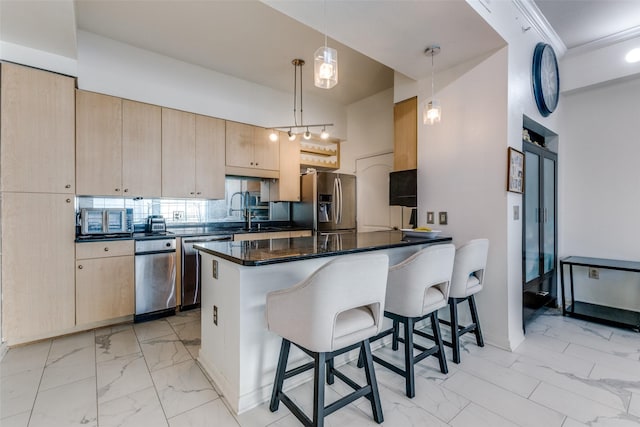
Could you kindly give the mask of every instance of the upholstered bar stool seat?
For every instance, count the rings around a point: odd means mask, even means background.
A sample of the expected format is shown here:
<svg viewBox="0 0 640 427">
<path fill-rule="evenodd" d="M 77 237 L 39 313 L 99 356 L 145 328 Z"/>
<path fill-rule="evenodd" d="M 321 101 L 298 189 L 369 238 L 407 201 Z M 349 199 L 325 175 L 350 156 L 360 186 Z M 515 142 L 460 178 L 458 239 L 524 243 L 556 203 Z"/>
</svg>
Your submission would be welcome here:
<svg viewBox="0 0 640 427">
<path fill-rule="evenodd" d="M 453 363 L 460 363 L 460 337 L 464 334 L 471 332 L 475 334 L 477 345 L 483 348 L 484 344 L 474 296 L 483 289 L 489 244 L 488 239 L 474 239 L 457 249 L 453 271 L 449 298 L 448 302 L 450 311 L 450 322 L 440 318 L 441 323 L 448 325 L 451 329 L 451 341 L 444 341 L 445 345 L 453 348 Z M 468 325 L 464 326 L 459 325 L 457 305 L 468 300 L 472 322 Z"/>
<path fill-rule="evenodd" d="M 266 312 L 268 329 L 283 337 L 270 406 L 272 412 L 277 411 L 280 401 L 284 403 L 305 426 L 322 426 L 326 416 L 361 397 L 370 399 L 374 420 L 381 424 L 383 418 L 370 348 L 369 339 L 380 332 L 382 325 L 388 267 L 388 257 L 384 254 L 373 253 L 364 255 L 350 255 L 337 258 L 327 263 L 305 280 L 290 288 L 272 292 L 267 295 Z M 312 418 L 308 417 L 283 391 L 283 380 L 314 368 L 314 405 Z M 367 385 L 362 387 L 335 368 L 333 362 L 334 357 L 357 348 L 364 354 Z M 325 379 L 331 385 L 336 376 L 355 390 L 351 393 L 326 407 L 324 403 Z M 288 371 L 286 369 L 291 343 L 313 358 L 313 361 Z"/>
<path fill-rule="evenodd" d="M 393 336 L 392 349 L 397 351 L 399 342 L 404 343 L 405 353 L 404 367 L 400 368 L 376 355 L 372 355 L 374 361 L 405 377 L 406 395 L 411 398 L 415 396 L 414 365 L 429 356 L 438 357 L 441 372 L 448 373 L 437 315 L 437 310 L 447 305 L 451 277 L 455 253 L 454 244 L 438 244 L 423 249 L 400 263 L 390 267 L 387 282 L 385 316 L 393 320 L 393 326 L 377 335 L 371 342 L 389 335 Z M 420 330 L 415 329 L 415 324 L 429 316 L 431 323 L 432 335 Z M 428 348 L 414 341 L 414 334 L 433 340 L 435 344 Z M 399 327 L 400 322 L 404 325 L 404 338 L 400 338 Z M 414 356 L 414 349 L 421 352 Z M 362 356 L 359 365 L 363 362 Z"/>
</svg>

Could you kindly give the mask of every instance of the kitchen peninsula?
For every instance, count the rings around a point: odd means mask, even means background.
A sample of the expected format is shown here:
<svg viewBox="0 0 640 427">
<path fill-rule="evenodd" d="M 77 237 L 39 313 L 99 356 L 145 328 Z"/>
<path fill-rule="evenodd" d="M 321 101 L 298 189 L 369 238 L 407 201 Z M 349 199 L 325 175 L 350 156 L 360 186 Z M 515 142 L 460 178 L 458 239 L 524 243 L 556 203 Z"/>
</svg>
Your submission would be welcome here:
<svg viewBox="0 0 640 427">
<path fill-rule="evenodd" d="M 379 232 L 318 235 L 308 237 L 243 241 L 202 243 L 194 246 L 202 255 L 201 349 L 198 359 L 232 410 L 237 413 L 241 413 L 269 399 L 279 352 L 281 338 L 267 330 L 265 319 L 265 306 L 267 292 L 289 287 L 303 280 L 324 264 L 336 257 L 371 251 L 381 251 L 389 256 L 390 266 L 397 263 L 423 248 L 430 245 L 451 242 L 451 237 L 421 238 L 409 238 L 400 231 L 381 231 Z M 292 348 L 290 364 L 307 358 L 300 350 Z M 308 376 L 301 375 L 296 377 L 299 383 L 312 378 L 310 371 Z M 288 386 L 294 384 L 296 380 L 290 380 Z"/>
</svg>

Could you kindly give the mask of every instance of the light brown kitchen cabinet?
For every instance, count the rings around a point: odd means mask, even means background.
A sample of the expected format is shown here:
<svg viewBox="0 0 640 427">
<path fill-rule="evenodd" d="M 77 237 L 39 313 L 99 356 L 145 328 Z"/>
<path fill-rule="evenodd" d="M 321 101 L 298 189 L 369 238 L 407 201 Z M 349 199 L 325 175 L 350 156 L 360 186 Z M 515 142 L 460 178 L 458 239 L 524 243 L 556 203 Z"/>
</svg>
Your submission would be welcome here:
<svg viewBox="0 0 640 427">
<path fill-rule="evenodd" d="M 76 90 L 76 172 L 77 194 L 86 195 L 159 197 L 161 193 L 160 187 L 161 179 L 161 112 L 160 107 L 87 91 Z"/>
<path fill-rule="evenodd" d="M 1 63 L 0 99 L 1 107 L 0 122 L 1 191 L 56 193 L 75 194 L 74 134 L 75 120 L 74 103 L 74 94 L 75 80 L 70 77 L 9 63 Z"/>
<path fill-rule="evenodd" d="M 161 107 L 149 104 L 127 100 L 122 100 L 122 181 L 123 195 L 128 196 L 161 197 L 161 175 L 162 171 L 161 164 Z"/>
<path fill-rule="evenodd" d="M 162 197 L 217 199 L 224 198 L 225 121 L 223 120 L 172 109 L 162 108 Z"/>
<path fill-rule="evenodd" d="M 261 198 L 262 201 L 281 201 L 300 202 L 300 143 L 297 138 L 295 141 L 289 141 L 286 133 L 279 132 L 280 169 L 279 174 L 279 179 L 270 179 L 265 181 L 268 186 L 268 190 Z"/>
<path fill-rule="evenodd" d="M 80 326 L 115 319 L 134 314 L 134 241 L 129 239 L 124 241 L 90 242 L 76 244 L 75 293 L 76 309 L 76 323 Z"/>
<path fill-rule="evenodd" d="M 272 130 L 236 122 L 226 121 L 226 173 L 232 175 L 251 176 L 269 178 L 279 178 L 280 154 L 279 141 L 272 141 L 268 138 Z"/>
<path fill-rule="evenodd" d="M 73 195 L 61 194 L 3 192 L 2 197 L 2 286 L 2 335 L 9 345 L 13 345 L 58 335 L 73 327 L 75 322 L 74 249 L 75 228 Z"/>
<path fill-rule="evenodd" d="M 417 96 L 403 101 L 399 102 L 394 105 L 394 171 L 414 169 L 417 169 Z"/>
<path fill-rule="evenodd" d="M 119 196 L 123 195 L 122 186 L 122 102 L 121 98 L 84 91 L 76 90 L 76 178 L 77 194 L 84 195 Z"/>
<path fill-rule="evenodd" d="M 195 171 L 196 197 L 208 199 L 225 199 L 225 121 L 220 119 L 200 115 L 196 115 L 195 162 Z"/>
</svg>

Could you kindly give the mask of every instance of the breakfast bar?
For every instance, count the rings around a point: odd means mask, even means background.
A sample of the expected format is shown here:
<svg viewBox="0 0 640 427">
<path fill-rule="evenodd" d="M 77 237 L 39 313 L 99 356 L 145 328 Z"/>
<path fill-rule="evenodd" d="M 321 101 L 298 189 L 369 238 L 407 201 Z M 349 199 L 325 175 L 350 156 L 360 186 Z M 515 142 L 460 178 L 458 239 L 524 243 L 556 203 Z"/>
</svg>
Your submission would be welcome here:
<svg viewBox="0 0 640 427">
<path fill-rule="evenodd" d="M 202 255 L 201 346 L 198 360 L 233 411 L 239 414 L 268 400 L 271 392 L 281 339 L 267 330 L 265 319 L 266 295 L 272 291 L 292 286 L 306 278 L 321 266 L 336 257 L 372 251 L 388 254 L 390 265 L 396 264 L 426 246 L 451 242 L 451 237 L 441 236 L 432 238 L 410 237 L 401 231 L 380 231 L 380 232 L 315 235 L 310 237 L 240 241 L 209 242 L 193 245 Z M 291 350 L 290 363 L 305 359 L 304 352 Z M 300 374 L 298 383 L 312 378 Z M 297 385 L 292 379 L 289 386 Z M 349 358 L 355 355 L 344 355 Z"/>
</svg>

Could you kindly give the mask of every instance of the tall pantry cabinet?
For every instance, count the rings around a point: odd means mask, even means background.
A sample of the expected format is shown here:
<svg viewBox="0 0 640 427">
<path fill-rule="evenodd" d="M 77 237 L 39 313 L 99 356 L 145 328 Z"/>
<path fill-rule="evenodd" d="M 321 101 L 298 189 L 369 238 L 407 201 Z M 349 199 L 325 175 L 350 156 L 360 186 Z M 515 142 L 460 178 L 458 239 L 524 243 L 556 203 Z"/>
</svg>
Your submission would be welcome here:
<svg viewBox="0 0 640 427">
<path fill-rule="evenodd" d="M 72 328 L 75 324 L 74 239 L 75 233 L 74 210 L 75 177 L 74 140 L 75 125 L 74 78 L 8 63 L 1 63 L 0 71 L 0 188 L 2 303 L 2 339 L 11 345 L 29 341 Z"/>
</svg>

